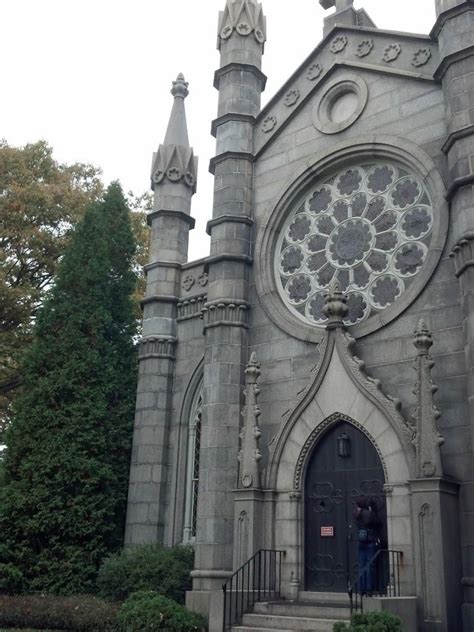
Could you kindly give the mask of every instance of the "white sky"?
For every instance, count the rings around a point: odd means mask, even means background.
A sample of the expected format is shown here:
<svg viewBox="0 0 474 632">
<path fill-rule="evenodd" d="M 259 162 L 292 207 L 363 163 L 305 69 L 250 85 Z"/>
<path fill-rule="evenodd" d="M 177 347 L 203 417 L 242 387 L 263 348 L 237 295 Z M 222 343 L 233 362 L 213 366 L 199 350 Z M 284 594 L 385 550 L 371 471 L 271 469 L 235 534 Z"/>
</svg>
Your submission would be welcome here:
<svg viewBox="0 0 474 632">
<path fill-rule="evenodd" d="M 212 213 L 212 178 L 208 172 L 209 161 L 214 152 L 214 140 L 210 135 L 210 124 L 217 112 L 217 93 L 212 86 L 214 72 L 219 63 L 216 41 L 218 11 L 223 9 L 226 0 L 0 0 L 2 80 L 3 89 L 0 101 L 0 135 L 13 146 L 44 139 L 53 146 L 56 159 L 62 162 L 89 162 L 101 168 L 106 182 L 119 178 L 125 189 L 140 194 L 148 188 L 152 154 L 164 137 L 172 100 L 169 90 L 178 73 L 183 72 L 190 85 L 190 95 L 186 101 L 190 141 L 199 160 L 198 193 L 194 196 L 192 214 L 197 220 L 196 229 L 191 233 L 190 260 L 209 254 L 205 226 Z M 263 68 L 268 77 L 267 89 L 263 96 L 263 106 L 321 40 L 324 11 L 316 0 L 263 0 L 268 32 Z M 355 8 L 364 7 L 378 27 L 427 34 L 435 22 L 434 0 L 355 0 Z"/>
</svg>

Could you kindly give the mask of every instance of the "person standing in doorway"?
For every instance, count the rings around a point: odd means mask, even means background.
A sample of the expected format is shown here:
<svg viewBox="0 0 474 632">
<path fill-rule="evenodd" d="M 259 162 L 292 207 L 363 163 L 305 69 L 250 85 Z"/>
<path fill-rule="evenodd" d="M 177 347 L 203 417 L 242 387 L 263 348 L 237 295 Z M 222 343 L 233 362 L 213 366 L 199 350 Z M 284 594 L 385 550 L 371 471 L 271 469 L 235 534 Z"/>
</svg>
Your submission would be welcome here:
<svg viewBox="0 0 474 632">
<path fill-rule="evenodd" d="M 373 559 L 377 549 L 378 533 L 380 522 L 375 502 L 370 502 L 366 496 L 361 496 L 357 498 L 355 507 L 353 513 L 353 517 L 357 527 L 358 547 L 358 564 L 359 574 L 364 568 L 365 571 L 359 580 L 359 590 L 364 595 L 373 593 L 375 588 L 375 568 L 374 564 L 370 563 Z"/>
</svg>

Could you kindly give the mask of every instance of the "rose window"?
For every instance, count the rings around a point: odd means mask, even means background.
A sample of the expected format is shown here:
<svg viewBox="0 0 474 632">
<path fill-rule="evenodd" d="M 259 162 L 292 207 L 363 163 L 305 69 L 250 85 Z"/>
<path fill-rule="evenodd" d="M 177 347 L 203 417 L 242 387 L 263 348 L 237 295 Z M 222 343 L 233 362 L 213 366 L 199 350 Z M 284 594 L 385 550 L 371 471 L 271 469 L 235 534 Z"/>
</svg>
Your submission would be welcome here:
<svg viewBox="0 0 474 632">
<path fill-rule="evenodd" d="M 314 325 L 324 326 L 326 318 L 323 313 L 324 297 L 327 287 L 336 280 L 347 296 L 349 309 L 345 324 L 352 325 L 365 320 L 393 304 L 407 289 L 421 270 L 428 254 L 433 224 L 433 211 L 429 196 L 421 180 L 397 164 L 388 162 L 345 168 L 313 187 L 287 219 L 281 231 L 276 253 L 276 266 L 279 290 L 286 305 L 301 319 Z"/>
</svg>

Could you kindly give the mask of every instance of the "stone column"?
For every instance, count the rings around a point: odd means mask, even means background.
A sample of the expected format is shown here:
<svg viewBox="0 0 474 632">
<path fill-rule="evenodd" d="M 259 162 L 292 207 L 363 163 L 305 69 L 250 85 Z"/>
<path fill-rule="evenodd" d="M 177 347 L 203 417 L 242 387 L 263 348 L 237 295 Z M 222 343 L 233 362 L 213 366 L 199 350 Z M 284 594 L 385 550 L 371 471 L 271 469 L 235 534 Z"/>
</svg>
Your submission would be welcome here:
<svg viewBox="0 0 474 632">
<path fill-rule="evenodd" d="M 260 95 L 266 81 L 260 69 L 265 37 L 265 22 L 261 5 L 254 0 L 227 0 L 225 10 L 220 14 L 218 40 L 222 63 L 215 75 L 215 86 L 219 91 L 218 118 L 213 122 L 212 129 L 216 139 L 216 156 L 212 159 L 210 168 L 215 177 L 213 216 L 207 227 L 211 237 L 211 252 L 208 261 L 208 302 L 204 311 L 205 351 L 203 393 L 203 418 L 195 566 L 193 574 L 193 592 L 189 598 L 196 604 L 200 592 L 201 612 L 209 608 L 210 591 L 220 592 L 223 580 L 233 571 L 234 490 L 238 480 L 238 460 L 243 378 L 247 355 L 248 303 L 249 272 L 252 261 L 250 250 L 252 219 L 253 141 L 253 123 L 260 110 Z"/>
<path fill-rule="evenodd" d="M 436 78 L 442 82 L 447 110 L 448 136 L 443 150 L 447 157 L 449 170 L 448 197 L 451 204 L 451 231 L 455 245 L 453 253 L 459 285 L 464 316 L 465 348 L 467 371 L 467 385 L 471 427 L 471 455 L 474 444 L 474 151 L 474 43 L 472 34 L 474 30 L 474 2 L 470 0 L 436 0 L 437 21 L 431 35 L 438 38 L 441 62 L 436 72 Z M 463 477 L 461 492 L 461 533 L 463 552 L 464 624 L 470 632 L 474 626 L 474 475 L 472 459 L 468 470 Z"/>
<path fill-rule="evenodd" d="M 148 217 L 151 233 L 149 262 L 146 267 L 146 294 L 143 300 L 143 328 L 139 348 L 139 371 L 125 539 L 125 545 L 162 542 L 163 538 L 167 500 L 166 495 L 168 471 L 168 443 L 175 358 L 177 305 L 182 264 L 187 261 L 189 230 L 194 227 L 194 219 L 190 216 L 191 198 L 195 191 L 197 162 L 189 145 L 184 106 L 184 100 L 188 93 L 187 84 L 180 74 L 172 87 L 174 102 L 164 143 L 154 156 L 152 172 L 152 188 L 154 192 L 154 207 Z"/>
<path fill-rule="evenodd" d="M 418 349 L 415 363 L 416 379 L 415 392 L 417 403 L 414 419 L 415 425 L 414 440 L 417 458 L 416 469 L 417 478 L 410 483 L 417 591 L 422 632 L 454 632 L 458 630 L 461 618 L 461 607 L 460 590 L 461 571 L 459 541 L 459 514 L 458 501 L 459 485 L 443 476 L 440 448 L 443 441 L 438 428 L 439 412 L 434 404 L 433 396 L 437 389 L 430 378 L 434 363 L 429 352 L 433 343 L 431 335 L 424 322 L 420 321 L 414 337 L 414 345 Z"/>
</svg>

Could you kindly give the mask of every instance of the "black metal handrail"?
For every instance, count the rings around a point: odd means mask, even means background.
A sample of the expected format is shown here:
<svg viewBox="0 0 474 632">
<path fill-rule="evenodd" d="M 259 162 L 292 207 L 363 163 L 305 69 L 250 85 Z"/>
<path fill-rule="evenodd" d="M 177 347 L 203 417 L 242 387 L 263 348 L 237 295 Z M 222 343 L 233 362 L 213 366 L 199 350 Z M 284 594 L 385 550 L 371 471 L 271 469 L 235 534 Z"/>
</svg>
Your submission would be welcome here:
<svg viewBox="0 0 474 632">
<path fill-rule="evenodd" d="M 223 618 L 223 632 L 227 632 L 231 626 L 240 623 L 243 614 L 251 609 L 254 604 L 260 601 L 279 599 L 281 591 L 281 559 L 286 551 L 261 549 L 236 571 L 222 586 L 224 595 Z"/>
<path fill-rule="evenodd" d="M 367 594 L 374 596 L 385 596 L 396 597 L 400 596 L 400 571 L 403 561 L 403 552 L 389 549 L 379 549 L 367 564 L 360 570 L 356 580 L 350 585 L 348 590 L 350 601 L 351 614 L 358 611 L 363 612 L 363 597 Z M 370 579 L 371 589 L 366 588 L 368 576 Z"/>
</svg>

